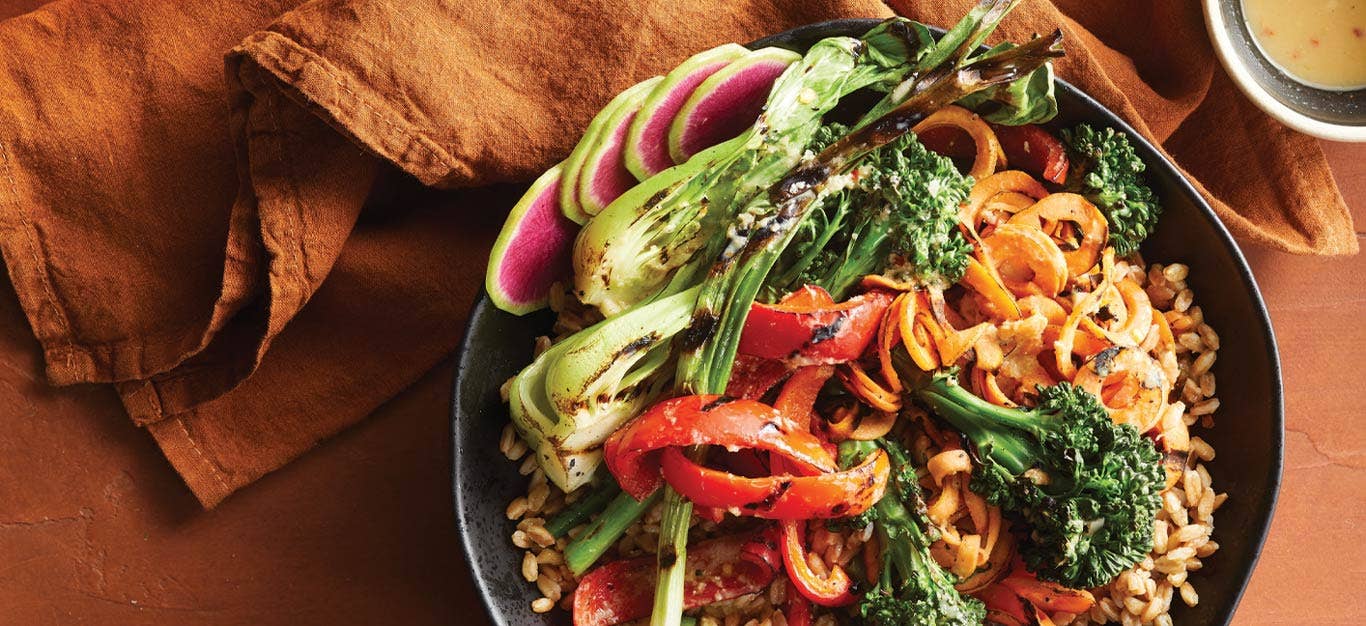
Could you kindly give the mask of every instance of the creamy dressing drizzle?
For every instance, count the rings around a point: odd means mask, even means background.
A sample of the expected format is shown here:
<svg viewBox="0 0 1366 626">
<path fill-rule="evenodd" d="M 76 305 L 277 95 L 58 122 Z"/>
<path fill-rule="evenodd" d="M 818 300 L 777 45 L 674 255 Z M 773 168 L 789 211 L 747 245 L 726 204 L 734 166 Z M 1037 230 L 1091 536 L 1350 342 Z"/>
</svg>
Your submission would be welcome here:
<svg viewBox="0 0 1366 626">
<path fill-rule="evenodd" d="M 1366 87 L 1366 0 L 1241 0 L 1249 31 L 1264 55 L 1288 76 L 1310 86 L 1332 90 L 1348 90 Z"/>
</svg>

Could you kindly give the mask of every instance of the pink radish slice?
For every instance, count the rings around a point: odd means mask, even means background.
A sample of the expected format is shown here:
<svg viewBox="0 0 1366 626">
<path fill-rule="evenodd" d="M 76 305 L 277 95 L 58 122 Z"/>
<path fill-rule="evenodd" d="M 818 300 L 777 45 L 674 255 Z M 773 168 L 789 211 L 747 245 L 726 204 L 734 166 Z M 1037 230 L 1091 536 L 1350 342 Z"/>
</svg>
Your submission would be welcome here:
<svg viewBox="0 0 1366 626">
<path fill-rule="evenodd" d="M 576 173 L 581 171 L 583 160 L 576 149 L 560 166 L 565 175 L 561 184 L 557 185 L 558 203 L 562 214 L 565 218 L 578 225 L 586 223 L 590 217 L 578 202 L 578 177 Z M 593 139 L 586 135 L 580 141 L 587 142 Z"/>
<path fill-rule="evenodd" d="M 623 124 L 614 129 L 609 139 L 604 143 L 601 151 L 584 167 L 578 182 L 579 199 L 584 212 L 590 215 L 596 215 L 612 201 L 639 182 L 625 166 L 623 152 L 626 136 L 630 123 L 637 115 L 633 111 Z"/>
<path fill-rule="evenodd" d="M 578 226 L 564 215 L 559 202 L 563 164 L 558 164 L 540 176 L 511 210 L 490 254 L 485 283 L 490 298 L 501 310 L 520 315 L 540 309 L 546 305 L 551 286 L 557 281 L 567 280 L 570 274 L 570 254 Z"/>
<path fill-rule="evenodd" d="M 582 175 L 584 170 L 601 156 L 603 144 L 607 142 L 616 142 L 617 147 L 615 159 L 619 164 L 621 160 L 620 148 L 621 141 L 614 129 L 621 125 L 623 116 L 634 115 L 640 108 L 645 99 L 663 78 L 657 76 L 633 85 L 617 95 L 591 120 L 579 142 L 563 164 L 563 182 L 560 192 L 560 204 L 565 216 L 579 224 L 585 224 L 591 216 L 601 210 L 601 206 L 595 204 L 596 210 L 589 211 L 582 205 L 581 198 L 586 196 L 580 182 L 589 178 Z M 624 124 L 630 125 L 629 116 Z"/>
<path fill-rule="evenodd" d="M 763 110 L 774 82 L 791 64 L 801 57 L 795 53 L 777 48 L 765 48 L 738 59 L 700 83 L 680 109 L 670 128 L 668 145 L 672 161 L 681 163 L 702 150 L 738 136 L 752 126 Z"/>
<path fill-rule="evenodd" d="M 624 148 L 627 134 L 633 122 L 648 96 L 659 83 L 663 81 L 663 77 L 656 77 L 638 84 L 621 93 L 603 112 L 609 114 L 602 125 L 596 141 L 584 158 L 578 178 L 574 183 L 577 202 L 583 212 L 590 217 L 596 215 L 614 200 L 639 182 L 627 168 L 624 161 Z"/>
<path fill-rule="evenodd" d="M 629 171 L 639 180 L 643 180 L 674 165 L 668 146 L 668 135 L 671 124 L 690 95 L 705 79 L 749 51 L 735 44 L 725 44 L 692 56 L 666 75 L 647 100 L 631 126 L 625 149 L 625 162 Z"/>
</svg>

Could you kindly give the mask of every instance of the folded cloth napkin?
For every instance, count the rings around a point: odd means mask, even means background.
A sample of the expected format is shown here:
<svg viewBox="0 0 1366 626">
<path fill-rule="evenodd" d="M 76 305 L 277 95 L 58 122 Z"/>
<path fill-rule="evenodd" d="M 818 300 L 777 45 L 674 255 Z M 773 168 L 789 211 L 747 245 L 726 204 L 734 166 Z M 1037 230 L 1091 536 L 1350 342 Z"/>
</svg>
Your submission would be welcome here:
<svg viewBox="0 0 1366 626">
<path fill-rule="evenodd" d="M 442 194 L 439 202 L 379 202 L 384 184 L 399 171 L 427 185 L 455 189 L 526 180 L 565 156 L 592 115 L 618 91 L 705 48 L 837 17 L 885 17 L 892 10 L 878 0 L 677 2 L 604 0 L 555 3 L 532 0 L 203 0 L 191 4 L 171 0 L 58 0 L 0 25 L 0 251 L 56 384 L 114 383 L 133 421 L 147 427 L 195 495 L 208 507 L 371 412 L 451 351 L 480 282 L 489 235 L 507 207 L 504 194 L 472 190 Z M 1352 224 L 1317 145 L 1258 114 L 1234 92 L 1212 58 L 1196 9 L 1176 0 L 1142 4 L 1028 1 L 1002 25 L 1006 38 L 1063 27 L 1069 54 L 1061 72 L 1162 144 L 1193 175 L 1228 225 L 1244 239 L 1299 253 L 1338 254 L 1356 251 Z M 931 23 L 952 24 L 972 2 L 894 2 L 890 8 Z"/>
</svg>

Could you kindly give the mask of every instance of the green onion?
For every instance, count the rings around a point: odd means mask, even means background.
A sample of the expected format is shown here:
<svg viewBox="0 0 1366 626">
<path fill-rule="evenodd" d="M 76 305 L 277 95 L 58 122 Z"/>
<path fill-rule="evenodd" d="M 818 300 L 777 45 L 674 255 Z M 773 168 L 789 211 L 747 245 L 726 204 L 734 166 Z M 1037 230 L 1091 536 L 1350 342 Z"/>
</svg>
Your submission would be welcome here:
<svg viewBox="0 0 1366 626">
<path fill-rule="evenodd" d="M 581 576 L 616 542 L 629 526 L 635 522 L 662 497 L 662 490 L 658 490 L 642 501 L 637 501 L 631 495 L 624 492 L 617 494 L 607 507 L 590 525 L 583 534 L 571 541 L 567 546 L 564 553 L 565 561 L 576 576 Z"/>
<path fill-rule="evenodd" d="M 569 530 L 583 523 L 593 516 L 601 511 L 616 497 L 621 493 L 620 487 L 613 480 L 608 480 L 596 487 L 593 492 L 569 505 L 546 524 L 546 528 L 552 536 L 558 539 L 565 536 Z"/>
</svg>

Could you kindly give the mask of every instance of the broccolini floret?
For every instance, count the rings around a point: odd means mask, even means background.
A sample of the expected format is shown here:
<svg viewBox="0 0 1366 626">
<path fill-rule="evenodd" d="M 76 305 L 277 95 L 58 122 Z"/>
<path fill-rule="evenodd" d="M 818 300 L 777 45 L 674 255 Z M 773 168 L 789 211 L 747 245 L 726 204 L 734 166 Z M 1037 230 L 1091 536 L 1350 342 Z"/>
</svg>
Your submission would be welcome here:
<svg viewBox="0 0 1366 626">
<path fill-rule="evenodd" d="M 840 445 L 841 459 L 862 458 L 880 446 L 887 452 L 894 467 L 888 490 L 881 500 L 858 519 L 873 522 L 882 548 L 878 579 L 859 602 L 857 609 L 866 622 L 875 626 L 975 626 L 983 623 L 986 611 L 979 600 L 960 594 L 954 587 L 957 578 L 938 564 L 930 554 L 930 546 L 938 537 L 938 532 L 925 516 L 925 507 L 913 467 L 904 450 L 894 442 L 886 440 L 871 442 L 849 440 Z"/>
<path fill-rule="evenodd" d="M 1079 589 L 1100 586 L 1143 559 L 1152 548 L 1152 524 L 1159 507 L 1164 475 L 1154 443 L 1128 424 L 1115 424 L 1096 396 L 1066 382 L 1039 388 L 1039 405 L 1029 411 L 992 405 L 959 386 L 954 374 L 940 372 L 918 387 L 915 394 L 935 414 L 966 435 L 973 445 L 977 462 L 970 488 L 1019 523 L 1015 528 L 1028 529 L 1019 548 L 1028 568 L 1041 578 Z M 899 372 L 915 367 L 902 360 Z"/>
<path fill-rule="evenodd" d="M 1072 170 L 1066 183 L 1067 188 L 1085 196 L 1103 212 L 1109 225 L 1109 242 L 1120 256 L 1136 252 L 1139 246 L 1152 232 L 1161 213 L 1161 208 L 1155 193 L 1145 185 L 1142 175 L 1145 165 L 1126 136 L 1109 127 L 1098 130 L 1086 124 L 1081 124 L 1072 129 L 1061 132 L 1072 158 Z"/>
<path fill-rule="evenodd" d="M 830 198 L 805 220 L 794 244 L 788 248 L 769 287 L 770 295 L 784 293 L 806 283 L 822 286 L 839 300 L 866 274 L 886 273 L 899 280 L 924 284 L 950 285 L 961 277 L 972 249 L 957 227 L 959 205 L 967 199 L 973 180 L 957 171 L 952 161 L 925 148 L 913 134 L 909 134 L 871 153 L 856 170 L 858 178 L 855 185 Z M 842 130 L 840 125 L 829 125 L 818 136 L 824 137 Z"/>
</svg>

